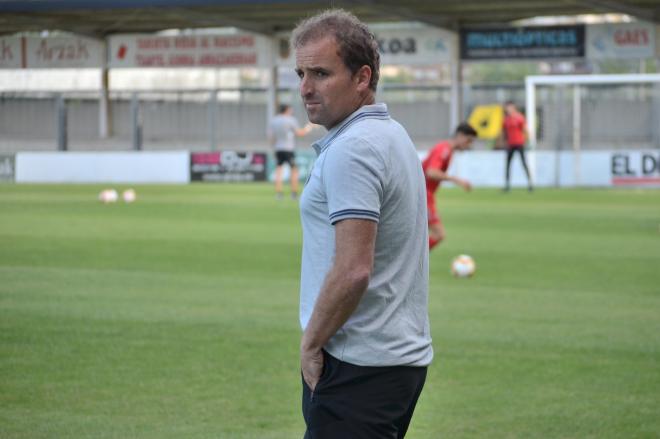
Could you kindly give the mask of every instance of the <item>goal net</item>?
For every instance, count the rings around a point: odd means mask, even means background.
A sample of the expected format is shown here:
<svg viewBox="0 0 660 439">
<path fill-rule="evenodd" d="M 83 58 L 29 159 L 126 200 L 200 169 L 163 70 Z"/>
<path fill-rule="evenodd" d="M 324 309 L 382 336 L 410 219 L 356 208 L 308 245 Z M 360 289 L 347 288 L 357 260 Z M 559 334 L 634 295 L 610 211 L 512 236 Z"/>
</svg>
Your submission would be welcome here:
<svg viewBox="0 0 660 439">
<path fill-rule="evenodd" d="M 539 152 L 552 152 L 557 163 L 552 167 L 557 175 L 553 176 L 557 185 L 568 177 L 558 174 L 568 166 L 561 166 L 560 161 L 572 160 L 570 181 L 575 185 L 581 185 L 583 172 L 590 153 L 605 152 L 612 154 L 623 152 L 642 154 L 646 151 L 652 151 L 653 156 L 660 148 L 660 74 L 626 74 L 622 75 L 590 75 L 530 76 L 526 78 L 526 113 L 530 149 Z M 533 172 L 543 172 L 537 160 L 532 160 Z"/>
</svg>

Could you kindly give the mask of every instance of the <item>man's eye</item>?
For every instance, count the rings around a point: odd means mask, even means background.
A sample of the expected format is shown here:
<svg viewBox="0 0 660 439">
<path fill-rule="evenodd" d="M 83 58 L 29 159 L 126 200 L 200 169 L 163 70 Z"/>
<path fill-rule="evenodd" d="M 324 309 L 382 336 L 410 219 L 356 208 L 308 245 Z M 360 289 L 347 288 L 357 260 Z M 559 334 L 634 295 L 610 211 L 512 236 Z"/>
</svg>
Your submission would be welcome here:
<svg viewBox="0 0 660 439">
<path fill-rule="evenodd" d="M 297 76 L 301 79 L 302 79 L 304 75 L 302 71 L 296 71 Z"/>
<path fill-rule="evenodd" d="M 314 73 L 316 74 L 315 75 L 320 78 L 326 77 L 327 75 L 327 73 L 326 72 L 318 71 Z"/>
</svg>

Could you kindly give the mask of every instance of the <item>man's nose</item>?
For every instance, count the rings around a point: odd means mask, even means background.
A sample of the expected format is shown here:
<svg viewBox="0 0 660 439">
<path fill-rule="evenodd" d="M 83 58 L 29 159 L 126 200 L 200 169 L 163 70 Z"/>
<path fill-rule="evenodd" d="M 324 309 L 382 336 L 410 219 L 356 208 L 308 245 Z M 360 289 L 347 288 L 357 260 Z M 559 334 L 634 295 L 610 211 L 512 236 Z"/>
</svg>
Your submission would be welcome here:
<svg viewBox="0 0 660 439">
<path fill-rule="evenodd" d="M 313 88 L 312 82 L 309 80 L 307 76 L 305 76 L 301 78 L 300 87 L 300 92 L 301 96 L 308 96 L 312 94 Z"/>
</svg>

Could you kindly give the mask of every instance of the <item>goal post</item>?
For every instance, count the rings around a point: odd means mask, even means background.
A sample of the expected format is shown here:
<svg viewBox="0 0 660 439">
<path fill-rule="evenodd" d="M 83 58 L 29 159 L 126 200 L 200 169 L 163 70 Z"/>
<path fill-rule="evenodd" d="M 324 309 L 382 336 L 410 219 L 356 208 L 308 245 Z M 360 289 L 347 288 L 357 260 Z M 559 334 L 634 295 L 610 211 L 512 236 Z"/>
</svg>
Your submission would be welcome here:
<svg viewBox="0 0 660 439">
<path fill-rule="evenodd" d="M 537 139 L 535 127 L 537 126 L 536 113 L 536 90 L 539 85 L 574 85 L 574 94 L 578 93 L 581 85 L 594 84 L 628 84 L 651 83 L 660 84 L 660 74 L 614 74 L 604 75 L 596 74 L 594 75 L 551 75 L 529 76 L 525 77 L 527 126 L 529 134 L 529 141 L 531 150 L 536 148 Z"/>
<path fill-rule="evenodd" d="M 529 76 L 525 78 L 526 101 L 525 105 L 529 148 L 533 151 L 538 149 L 571 151 L 573 157 L 574 183 L 580 186 L 580 157 L 582 149 L 607 149 L 644 148 L 660 149 L 660 74 L 591 74 L 587 75 L 553 75 Z M 536 161 L 532 153 L 531 165 L 532 173 L 536 173 Z M 539 145 L 539 131 L 545 138 L 543 144 Z M 544 90 L 543 97 L 539 96 L 539 90 Z"/>
</svg>

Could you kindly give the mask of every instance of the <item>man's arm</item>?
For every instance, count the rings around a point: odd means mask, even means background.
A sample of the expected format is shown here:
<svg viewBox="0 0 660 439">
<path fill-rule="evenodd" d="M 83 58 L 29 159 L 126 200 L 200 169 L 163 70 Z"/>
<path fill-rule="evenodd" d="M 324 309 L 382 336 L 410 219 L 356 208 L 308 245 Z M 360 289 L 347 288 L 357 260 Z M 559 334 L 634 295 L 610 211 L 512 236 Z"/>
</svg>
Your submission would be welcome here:
<svg viewBox="0 0 660 439">
<path fill-rule="evenodd" d="M 306 135 L 310 132 L 311 132 L 315 125 L 311 123 L 307 123 L 303 128 L 296 128 L 295 131 L 296 136 L 300 137 L 304 137 Z"/>
<path fill-rule="evenodd" d="M 439 169 L 435 168 L 428 168 L 425 173 L 427 178 L 437 181 L 449 181 L 463 188 L 464 190 L 469 191 L 471 190 L 471 184 L 466 180 L 456 177 L 448 175 L 447 173 Z"/>
<path fill-rule="evenodd" d="M 377 223 L 373 221 L 358 219 L 346 219 L 335 224 L 335 256 L 333 264 L 325 279 L 310 319 L 303 334 L 301 342 L 301 367 L 304 379 L 313 392 L 322 373 L 323 365 L 323 358 L 321 350 L 328 341 L 343 325 L 354 312 L 367 288 L 373 268 Z"/>
<path fill-rule="evenodd" d="M 522 129 L 525 140 L 525 142 L 528 142 L 529 140 L 529 133 L 527 127 L 527 123 L 525 119 L 523 117 L 522 122 Z"/>
</svg>

